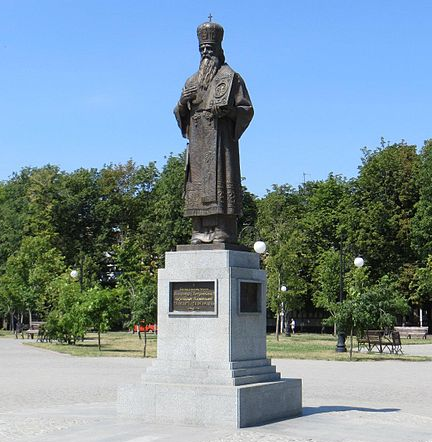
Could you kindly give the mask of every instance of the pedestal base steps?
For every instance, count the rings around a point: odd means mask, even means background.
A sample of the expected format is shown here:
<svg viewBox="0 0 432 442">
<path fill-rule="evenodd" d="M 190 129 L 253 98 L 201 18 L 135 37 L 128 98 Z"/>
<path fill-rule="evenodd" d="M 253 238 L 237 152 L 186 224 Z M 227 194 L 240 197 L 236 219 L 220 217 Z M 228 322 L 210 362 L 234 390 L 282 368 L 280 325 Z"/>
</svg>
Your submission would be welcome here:
<svg viewBox="0 0 432 442">
<path fill-rule="evenodd" d="M 158 357 L 142 376 L 141 383 L 121 386 L 118 391 L 118 412 L 122 415 L 140 417 L 149 422 L 188 424 L 202 426 L 223 426 L 237 428 L 256 425 L 271 421 L 300 415 L 302 410 L 302 385 L 300 379 L 282 379 L 276 369 L 266 357 L 266 329 L 265 274 L 259 267 L 259 255 L 245 251 L 219 249 L 196 249 L 188 247 L 184 250 L 166 253 L 166 267 L 158 272 Z"/>
</svg>

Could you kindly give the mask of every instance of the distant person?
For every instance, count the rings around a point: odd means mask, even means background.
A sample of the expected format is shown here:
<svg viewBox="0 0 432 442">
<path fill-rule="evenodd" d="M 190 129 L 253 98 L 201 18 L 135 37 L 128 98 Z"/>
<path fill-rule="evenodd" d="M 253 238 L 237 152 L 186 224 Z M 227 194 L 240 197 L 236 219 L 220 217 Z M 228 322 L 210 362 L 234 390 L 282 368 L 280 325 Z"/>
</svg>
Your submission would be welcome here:
<svg viewBox="0 0 432 442">
<path fill-rule="evenodd" d="M 295 331 L 296 323 L 294 319 L 295 318 L 292 318 L 290 323 L 291 329 L 292 334 L 295 334 Z"/>
<path fill-rule="evenodd" d="M 15 335 L 18 340 L 18 334 L 22 334 L 24 329 L 24 324 L 20 321 L 19 320 L 16 322 L 15 329 Z"/>
</svg>

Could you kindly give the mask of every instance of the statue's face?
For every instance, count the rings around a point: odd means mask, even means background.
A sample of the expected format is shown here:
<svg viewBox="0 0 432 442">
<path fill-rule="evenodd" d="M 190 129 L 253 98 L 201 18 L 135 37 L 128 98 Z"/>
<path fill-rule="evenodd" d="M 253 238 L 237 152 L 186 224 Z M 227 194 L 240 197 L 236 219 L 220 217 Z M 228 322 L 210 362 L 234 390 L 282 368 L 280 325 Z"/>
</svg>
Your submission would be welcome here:
<svg viewBox="0 0 432 442">
<path fill-rule="evenodd" d="M 206 43 L 199 46 L 199 50 L 201 55 L 201 59 L 208 58 L 219 55 L 218 54 L 217 45 L 212 43 Z"/>
<path fill-rule="evenodd" d="M 200 64 L 198 75 L 198 84 L 206 89 L 214 77 L 220 66 L 221 62 L 221 54 L 222 54 L 220 45 L 212 43 L 204 43 L 199 46 L 199 50 L 201 55 L 201 59 Z"/>
</svg>

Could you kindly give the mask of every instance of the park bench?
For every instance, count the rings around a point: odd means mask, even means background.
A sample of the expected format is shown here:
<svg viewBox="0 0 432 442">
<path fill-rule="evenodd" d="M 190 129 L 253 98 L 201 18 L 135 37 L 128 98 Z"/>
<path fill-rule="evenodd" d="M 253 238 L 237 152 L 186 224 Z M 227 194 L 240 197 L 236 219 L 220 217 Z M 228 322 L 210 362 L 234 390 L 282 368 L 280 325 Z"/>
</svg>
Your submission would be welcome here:
<svg viewBox="0 0 432 442">
<path fill-rule="evenodd" d="M 383 330 L 368 330 L 364 332 L 363 336 L 357 338 L 358 346 L 358 350 L 360 352 L 363 347 L 367 349 L 368 352 L 372 352 L 375 347 L 379 353 L 383 353 L 387 349 L 391 353 L 403 353 L 401 341 L 399 332 L 393 331 L 387 336 Z"/>
<path fill-rule="evenodd" d="M 383 343 L 384 331 L 380 330 L 366 330 L 361 338 L 357 338 L 358 344 L 358 351 L 365 347 L 369 353 L 375 348 L 382 354 L 384 348 Z"/>
<path fill-rule="evenodd" d="M 403 337 L 411 339 L 412 338 L 419 338 L 426 339 L 427 337 L 428 331 L 428 327 L 422 327 L 404 326 L 400 326 L 398 327 L 394 327 L 395 331 L 399 332 L 400 336 Z"/>
<path fill-rule="evenodd" d="M 45 322 L 32 322 L 32 323 L 29 329 L 24 331 L 24 332 L 27 336 L 28 339 L 34 339 L 34 338 L 37 334 L 37 338 L 39 338 L 39 333 L 44 323 Z"/>
</svg>

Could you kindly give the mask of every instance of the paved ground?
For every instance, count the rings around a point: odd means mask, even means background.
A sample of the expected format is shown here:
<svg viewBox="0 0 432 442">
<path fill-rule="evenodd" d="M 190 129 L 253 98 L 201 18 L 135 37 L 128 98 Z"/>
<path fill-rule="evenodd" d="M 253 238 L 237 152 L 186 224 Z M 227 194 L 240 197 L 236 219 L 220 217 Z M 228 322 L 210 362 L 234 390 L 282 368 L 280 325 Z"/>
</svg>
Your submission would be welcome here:
<svg viewBox="0 0 432 442">
<path fill-rule="evenodd" d="M 304 413 L 302 417 L 257 427 L 235 431 L 220 428 L 206 429 L 186 426 L 152 425 L 135 420 L 122 419 L 116 416 L 115 403 L 117 385 L 139 381 L 140 375 L 150 360 L 118 358 L 79 358 L 48 352 L 23 345 L 21 340 L 0 339 L 0 441 L 55 442 L 174 442 L 345 442 L 432 442 L 432 362 L 415 363 L 394 361 L 351 363 L 319 361 L 275 360 L 276 365 L 285 377 L 301 377 L 303 381 L 303 397 Z M 404 347 L 405 352 L 432 355 L 432 345 Z"/>
</svg>

